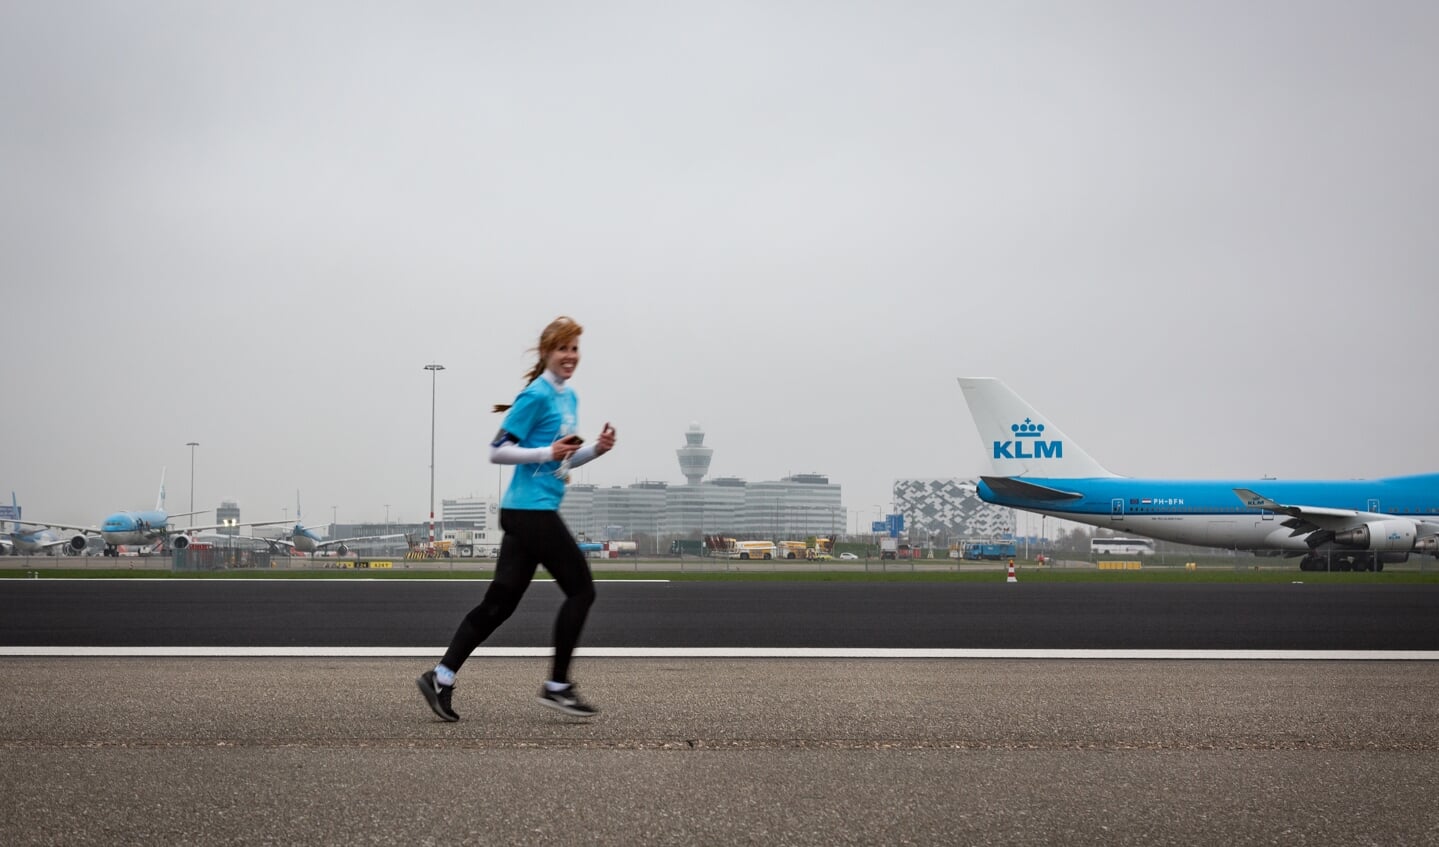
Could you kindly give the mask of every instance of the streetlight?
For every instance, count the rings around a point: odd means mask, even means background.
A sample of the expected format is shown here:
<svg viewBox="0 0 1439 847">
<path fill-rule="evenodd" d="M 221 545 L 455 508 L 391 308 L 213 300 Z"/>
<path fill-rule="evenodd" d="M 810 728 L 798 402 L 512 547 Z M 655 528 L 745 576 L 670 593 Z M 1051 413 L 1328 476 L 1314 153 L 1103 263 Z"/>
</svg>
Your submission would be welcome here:
<svg viewBox="0 0 1439 847">
<path fill-rule="evenodd" d="M 389 534 L 390 524 L 390 504 L 384 504 L 386 511 L 386 533 Z"/>
<path fill-rule="evenodd" d="M 225 558 L 228 563 L 233 565 L 235 560 L 233 538 L 238 532 L 238 519 L 227 518 L 222 521 L 222 531 L 226 538 L 226 545 Z"/>
<path fill-rule="evenodd" d="M 429 539 L 429 546 L 432 552 L 435 544 L 434 533 L 435 441 L 435 416 L 436 380 L 438 371 L 445 370 L 444 366 L 434 363 L 424 366 L 424 369 L 432 373 L 432 419 L 430 472 L 431 470 L 430 499 Z"/>
<path fill-rule="evenodd" d="M 190 447 L 191 457 L 190 491 L 189 520 L 189 525 L 193 527 L 194 520 L 193 516 L 194 512 L 194 473 L 195 449 L 200 443 L 192 441 L 193 442 L 187 442 L 186 446 Z"/>
</svg>

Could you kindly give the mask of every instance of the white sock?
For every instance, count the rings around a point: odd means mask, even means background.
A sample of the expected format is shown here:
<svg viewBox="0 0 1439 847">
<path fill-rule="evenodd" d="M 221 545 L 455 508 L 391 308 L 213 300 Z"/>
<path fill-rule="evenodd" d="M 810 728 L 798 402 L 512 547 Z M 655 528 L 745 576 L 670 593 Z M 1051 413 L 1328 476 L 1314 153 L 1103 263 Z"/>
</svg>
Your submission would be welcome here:
<svg viewBox="0 0 1439 847">
<path fill-rule="evenodd" d="M 456 673 L 442 664 L 438 664 L 434 670 L 436 681 L 442 685 L 451 686 L 455 685 Z"/>
<path fill-rule="evenodd" d="M 566 690 L 571 686 L 571 683 L 565 682 L 558 682 L 551 680 L 546 680 L 545 685 L 547 691 L 554 692 L 558 692 Z"/>
</svg>

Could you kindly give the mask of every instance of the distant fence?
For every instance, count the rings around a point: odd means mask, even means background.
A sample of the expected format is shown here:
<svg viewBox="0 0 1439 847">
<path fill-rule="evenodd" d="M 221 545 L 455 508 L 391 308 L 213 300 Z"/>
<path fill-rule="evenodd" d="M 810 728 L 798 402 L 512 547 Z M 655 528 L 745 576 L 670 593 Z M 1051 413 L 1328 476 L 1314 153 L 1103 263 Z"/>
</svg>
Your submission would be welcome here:
<svg viewBox="0 0 1439 847">
<path fill-rule="evenodd" d="M 172 551 L 172 571 L 215 571 L 235 569 L 268 569 L 273 567 L 272 557 L 270 553 L 237 548 L 216 548 L 202 549 L 187 548 Z"/>
</svg>

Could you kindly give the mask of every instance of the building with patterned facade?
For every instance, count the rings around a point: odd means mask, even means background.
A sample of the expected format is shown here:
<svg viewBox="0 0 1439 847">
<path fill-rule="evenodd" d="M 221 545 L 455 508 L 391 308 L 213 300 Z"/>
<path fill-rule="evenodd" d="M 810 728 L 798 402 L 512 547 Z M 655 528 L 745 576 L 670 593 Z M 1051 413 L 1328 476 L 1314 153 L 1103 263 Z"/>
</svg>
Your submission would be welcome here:
<svg viewBox="0 0 1439 847">
<path fill-rule="evenodd" d="M 1012 509 L 984 502 L 977 494 L 977 481 L 962 479 L 906 479 L 896 481 L 893 488 L 895 510 L 904 516 L 906 529 L 911 540 L 918 540 L 937 545 L 954 543 L 962 540 L 997 539 L 1012 537 L 1014 531 L 1014 518 Z"/>
</svg>

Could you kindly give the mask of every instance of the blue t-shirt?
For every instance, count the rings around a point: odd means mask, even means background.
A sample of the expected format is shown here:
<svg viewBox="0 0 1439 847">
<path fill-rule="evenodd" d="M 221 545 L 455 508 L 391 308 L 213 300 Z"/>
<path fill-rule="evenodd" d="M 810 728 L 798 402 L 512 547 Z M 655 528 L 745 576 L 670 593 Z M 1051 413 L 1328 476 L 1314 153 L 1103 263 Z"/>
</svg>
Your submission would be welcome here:
<svg viewBox="0 0 1439 847">
<path fill-rule="evenodd" d="M 569 386 L 560 391 L 543 375 L 529 384 L 518 396 L 504 419 L 502 430 L 517 439 L 520 447 L 547 447 L 560 438 L 577 431 L 577 395 Z M 515 465 L 512 480 L 502 500 L 502 509 L 558 510 L 565 491 L 565 481 L 554 475 L 561 463 L 557 461 Z"/>
</svg>

